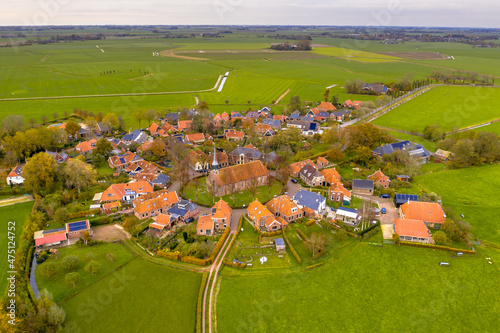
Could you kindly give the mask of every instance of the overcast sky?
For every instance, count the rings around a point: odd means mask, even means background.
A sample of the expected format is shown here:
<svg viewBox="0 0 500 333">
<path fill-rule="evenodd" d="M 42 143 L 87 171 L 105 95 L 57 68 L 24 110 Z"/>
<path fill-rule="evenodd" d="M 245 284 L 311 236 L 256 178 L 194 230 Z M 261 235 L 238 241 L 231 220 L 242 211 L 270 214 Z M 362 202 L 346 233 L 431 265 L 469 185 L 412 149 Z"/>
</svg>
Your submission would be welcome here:
<svg viewBox="0 0 500 333">
<path fill-rule="evenodd" d="M 351 0 L 236 0 L 2 0 L 0 15 L 0 25 L 100 25 L 109 24 L 130 25 L 141 24 L 164 25 L 200 24 L 229 25 L 239 24 L 274 25 L 323 25 L 420 26 L 473 27 L 485 27 L 500 28 L 500 1 L 495 0 Z"/>
</svg>

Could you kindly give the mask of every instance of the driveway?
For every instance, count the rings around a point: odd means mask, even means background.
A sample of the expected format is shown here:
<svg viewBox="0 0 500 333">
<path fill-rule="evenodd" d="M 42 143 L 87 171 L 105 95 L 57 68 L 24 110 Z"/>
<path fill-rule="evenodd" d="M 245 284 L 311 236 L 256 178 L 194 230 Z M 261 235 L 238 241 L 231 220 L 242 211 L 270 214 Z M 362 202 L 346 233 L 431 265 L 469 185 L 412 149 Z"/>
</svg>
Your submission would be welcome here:
<svg viewBox="0 0 500 333">
<path fill-rule="evenodd" d="M 128 238 L 128 234 L 120 227 L 116 225 L 105 225 L 101 226 L 92 228 L 93 232 L 92 239 L 101 241 L 110 242 L 126 239 Z"/>
</svg>

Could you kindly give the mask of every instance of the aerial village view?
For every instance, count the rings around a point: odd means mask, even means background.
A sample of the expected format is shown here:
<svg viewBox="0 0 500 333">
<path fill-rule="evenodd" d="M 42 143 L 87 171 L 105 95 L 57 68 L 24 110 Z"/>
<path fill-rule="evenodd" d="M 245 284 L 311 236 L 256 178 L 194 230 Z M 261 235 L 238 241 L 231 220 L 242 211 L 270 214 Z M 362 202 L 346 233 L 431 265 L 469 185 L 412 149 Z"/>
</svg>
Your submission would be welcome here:
<svg viewBox="0 0 500 333">
<path fill-rule="evenodd" d="M 469 332 L 499 332 L 500 322 L 500 48 L 499 3 L 491 1 L 424 4 L 409 1 L 291 2 L 194 1 L 190 2 L 93 2 L 52 0 L 38 2 L 9 1 L 0 14 L 0 199 L 1 289 L 0 332 Z"/>
</svg>

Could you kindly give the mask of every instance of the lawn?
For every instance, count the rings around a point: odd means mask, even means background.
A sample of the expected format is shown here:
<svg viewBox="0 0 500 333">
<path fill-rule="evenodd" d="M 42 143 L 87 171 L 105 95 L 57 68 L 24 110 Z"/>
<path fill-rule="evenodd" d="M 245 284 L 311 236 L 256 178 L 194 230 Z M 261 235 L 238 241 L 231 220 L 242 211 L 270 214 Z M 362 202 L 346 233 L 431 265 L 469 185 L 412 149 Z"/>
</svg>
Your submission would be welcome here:
<svg viewBox="0 0 500 333">
<path fill-rule="evenodd" d="M 7 251 L 8 249 L 8 232 L 9 222 L 11 221 L 15 222 L 15 239 L 16 249 L 23 229 L 24 223 L 27 217 L 31 212 L 34 202 L 26 202 L 7 206 L 0 207 L 0 223 L 1 227 L 0 234 L 0 248 L 1 252 L 0 271 L 4 272 L 8 271 Z M 7 279 L 2 279 L 0 282 L 0 291 L 2 294 L 5 290 L 7 283 Z"/>
<path fill-rule="evenodd" d="M 496 119 L 500 118 L 500 110 L 495 106 L 500 99 L 500 89 L 488 87 L 455 87 L 437 87 L 430 90 L 416 98 L 401 105 L 373 121 L 374 124 L 386 127 L 422 133 L 426 126 L 432 124 L 438 124 L 442 128 L 449 131 L 487 122 Z"/>
<path fill-rule="evenodd" d="M 201 274 L 190 273 L 162 266 L 140 259 L 136 259 L 73 297 L 61 303 L 66 312 L 65 332 L 188 332 L 195 331 L 196 305 L 201 280 Z"/>
<path fill-rule="evenodd" d="M 322 266 L 309 271 L 301 269 L 260 273 L 256 271 L 249 273 L 225 268 L 222 272 L 221 286 L 217 301 L 217 324 L 219 332 L 291 332 L 369 332 L 437 332 L 454 331 L 452 327 L 471 332 L 493 332 L 499 327 L 500 295 L 497 286 L 499 282 L 499 271 L 497 265 L 489 265 L 481 252 L 476 256 L 466 256 L 452 259 L 448 252 L 392 245 L 377 247 L 354 240 L 349 245 L 339 250 Z M 451 262 L 450 268 L 437 266 L 440 261 Z"/>
<path fill-rule="evenodd" d="M 429 192 L 434 192 L 440 196 L 445 207 L 448 206 L 452 208 L 456 214 L 464 214 L 466 221 L 471 224 L 473 228 L 472 232 L 476 237 L 500 244 L 500 230 L 498 222 L 500 215 L 500 203 L 498 196 L 500 185 L 500 169 L 498 164 L 462 169 L 448 170 L 440 172 L 435 172 L 417 177 L 415 182 L 421 187 L 425 189 Z"/>
<path fill-rule="evenodd" d="M 211 194 L 206 190 L 206 177 L 203 177 L 199 179 L 199 185 L 197 186 L 192 182 L 187 185 L 182 196 L 193 201 L 206 206 L 213 206 L 213 199 Z M 228 203 L 232 207 L 239 207 L 248 206 L 253 200 L 253 194 L 248 190 L 234 193 L 234 199 L 233 201 L 232 194 L 223 196 L 222 199 Z M 281 185 L 277 182 L 273 182 L 271 186 L 267 186 L 257 187 L 256 196 L 260 202 L 264 203 L 272 199 L 274 195 L 281 195 Z M 215 197 L 215 203 L 221 198 L 219 197 Z"/>
<path fill-rule="evenodd" d="M 375 53 L 357 50 L 338 47 L 320 47 L 318 48 L 314 48 L 314 52 L 322 55 L 326 55 L 336 57 L 343 59 L 369 63 L 386 62 L 391 62 L 401 60 L 401 58 Z"/>
<path fill-rule="evenodd" d="M 123 245 L 110 243 L 91 246 L 79 248 L 75 245 L 58 249 L 59 254 L 56 256 L 52 255 L 45 263 L 40 264 L 35 272 L 35 277 L 40 290 L 45 289 L 49 290 L 52 294 L 56 303 L 90 286 L 112 272 L 118 267 L 125 265 L 135 257 Z M 74 287 L 65 283 L 65 276 L 68 272 L 64 270 L 61 264 L 65 257 L 70 255 L 74 255 L 78 257 L 79 263 L 78 267 L 75 271 L 79 273 L 80 279 L 76 286 Z M 54 262 L 57 266 L 57 270 L 55 276 L 48 278 L 43 277 L 40 273 L 40 268 L 48 262 Z M 93 275 L 86 272 L 84 268 L 88 261 L 90 261 L 88 256 L 92 256 L 101 266 L 101 270 Z M 109 253 L 114 253 L 115 255 L 113 262 L 109 261 L 105 256 Z"/>
</svg>

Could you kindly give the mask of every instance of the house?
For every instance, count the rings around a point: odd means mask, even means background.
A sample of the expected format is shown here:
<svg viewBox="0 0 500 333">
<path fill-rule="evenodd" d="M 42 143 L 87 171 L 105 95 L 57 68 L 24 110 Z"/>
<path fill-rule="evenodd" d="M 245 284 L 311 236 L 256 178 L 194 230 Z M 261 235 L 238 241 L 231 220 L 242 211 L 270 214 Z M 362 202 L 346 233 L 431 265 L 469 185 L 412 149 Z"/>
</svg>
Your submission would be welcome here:
<svg viewBox="0 0 500 333">
<path fill-rule="evenodd" d="M 329 188 L 329 195 L 330 201 L 339 202 L 343 205 L 349 205 L 351 201 L 351 196 L 352 196 L 351 192 L 346 189 L 340 181 L 337 182 L 332 184 Z"/>
<path fill-rule="evenodd" d="M 176 192 L 177 191 L 170 192 L 163 190 L 155 196 L 146 200 L 142 198 L 139 198 L 133 201 L 134 209 L 134 215 L 140 220 L 152 217 L 164 213 L 180 200 Z"/>
<path fill-rule="evenodd" d="M 178 123 L 177 130 L 180 131 L 185 131 L 191 129 L 192 125 L 192 120 L 179 120 Z"/>
<path fill-rule="evenodd" d="M 166 214 L 159 214 L 155 221 L 151 223 L 150 222 L 149 228 L 152 229 L 157 230 L 160 234 L 165 231 L 171 229 L 174 225 L 176 221 L 176 220 L 172 215 Z"/>
<path fill-rule="evenodd" d="M 326 208 L 326 198 L 316 192 L 312 192 L 304 190 L 300 190 L 294 195 L 293 201 L 297 204 L 299 208 L 303 209 L 306 207 L 313 211 L 316 217 L 322 215 Z"/>
<path fill-rule="evenodd" d="M 235 122 L 234 121 L 234 120 L 239 119 L 243 120 L 244 117 L 240 112 L 234 111 L 231 114 L 231 121 Z"/>
<path fill-rule="evenodd" d="M 147 141 L 137 148 L 136 152 L 142 154 L 149 151 L 156 145 L 158 145 L 158 147 L 160 147 L 162 152 L 165 153 L 167 152 L 167 147 L 165 143 L 160 139 L 156 139 L 155 141 Z"/>
<path fill-rule="evenodd" d="M 260 151 L 255 148 L 242 147 L 238 147 L 228 154 L 228 159 L 230 164 L 235 165 L 242 164 L 254 161 L 261 160 L 263 156 L 263 155 Z"/>
<path fill-rule="evenodd" d="M 180 200 L 180 201 L 176 203 L 169 209 L 168 209 L 167 213 L 174 216 L 177 219 L 181 221 L 185 222 L 187 219 L 192 218 L 199 213 L 199 206 L 194 203 L 190 200 Z"/>
<path fill-rule="evenodd" d="M 160 172 L 159 168 L 155 165 L 145 160 L 137 160 L 139 161 L 130 162 L 126 168 L 120 171 L 124 171 L 130 175 L 128 176 L 134 177 L 135 175 L 142 174 L 152 174 L 156 175 L 160 173 Z"/>
<path fill-rule="evenodd" d="M 229 160 L 228 155 L 224 152 L 216 152 L 216 160 L 218 164 L 218 169 L 223 168 L 229 166 Z M 215 160 L 214 159 L 213 153 L 210 153 L 208 156 L 208 160 L 211 161 Z"/>
<path fill-rule="evenodd" d="M 48 126 L 47 127 L 47 128 L 52 129 L 63 129 L 63 131 L 66 127 L 66 123 L 55 123 L 57 124 L 52 124 Z"/>
<path fill-rule="evenodd" d="M 318 115 L 320 111 L 320 110 L 316 109 L 318 108 L 312 108 L 314 109 L 310 109 L 306 114 L 306 117 L 310 117 L 314 119 L 314 117 Z"/>
<path fill-rule="evenodd" d="M 410 219 L 423 220 L 427 226 L 436 229 L 441 229 L 442 224 L 445 222 L 446 216 L 440 204 L 431 202 L 408 201 L 400 206 L 400 214 L 401 218 L 406 219 Z"/>
<path fill-rule="evenodd" d="M 108 164 L 110 168 L 120 170 L 124 170 L 129 167 L 130 163 L 136 162 L 142 160 L 143 160 L 143 158 L 136 154 L 131 152 L 126 152 L 126 153 L 114 156 L 110 156 L 108 160 Z"/>
<path fill-rule="evenodd" d="M 68 240 L 71 239 L 78 238 L 82 237 L 87 231 L 90 235 L 92 235 L 92 231 L 91 229 L 89 220 L 81 220 L 83 221 L 79 221 L 66 223 L 65 227 Z"/>
<path fill-rule="evenodd" d="M 303 117 L 302 116 L 301 121 L 306 122 L 310 122 L 311 124 L 314 120 L 314 117 L 312 116 L 310 116 L 306 114 L 307 115 Z"/>
<path fill-rule="evenodd" d="M 276 251 L 280 252 L 281 251 L 286 251 L 286 246 L 284 241 L 283 238 L 276 238 L 275 241 Z"/>
<path fill-rule="evenodd" d="M 149 140 L 149 136 L 145 133 L 137 129 L 136 129 L 131 133 L 125 134 L 122 138 L 122 140 L 127 146 L 137 142 L 138 145 L 142 145 L 145 142 Z"/>
<path fill-rule="evenodd" d="M 290 168 L 291 177 L 298 177 L 301 169 L 307 164 L 309 164 L 315 167 L 317 166 L 309 159 L 308 159 L 306 160 L 305 160 L 297 162 L 290 164 L 289 168 Z"/>
<path fill-rule="evenodd" d="M 365 83 L 361 89 L 361 90 L 373 93 L 377 95 L 384 94 L 386 94 L 389 90 L 389 88 L 382 84 L 375 84 Z"/>
<path fill-rule="evenodd" d="M 36 231 L 34 234 L 35 244 L 38 248 L 55 246 L 60 245 L 70 245 L 70 239 L 81 238 L 87 231 L 91 237 L 93 233 L 91 229 L 89 220 L 83 220 L 79 221 L 66 223 L 64 227 L 53 229 Z"/>
<path fill-rule="evenodd" d="M 100 136 L 104 134 L 110 134 L 112 131 L 111 127 L 107 126 L 103 123 L 101 122 L 97 122 L 97 127 L 96 125 L 95 133 Z"/>
<path fill-rule="evenodd" d="M 361 217 L 358 213 L 357 210 L 340 206 L 336 211 L 335 213 L 335 217 L 336 221 L 341 221 L 344 223 L 353 227 L 355 227 L 359 224 Z"/>
<path fill-rule="evenodd" d="M 226 129 L 224 134 L 225 134 L 226 139 L 231 140 L 239 141 L 243 140 L 245 135 L 244 132 L 235 130 L 233 129 Z"/>
<path fill-rule="evenodd" d="M 310 164 L 306 164 L 300 171 L 299 174 L 300 178 L 309 186 L 315 187 L 316 186 L 323 186 L 325 183 L 325 177 L 317 170 L 316 166 L 314 166 Z"/>
<path fill-rule="evenodd" d="M 75 151 L 81 154 L 83 154 L 85 155 L 92 152 L 96 147 L 97 140 L 96 139 L 93 139 L 85 141 L 79 143 L 75 148 Z"/>
<path fill-rule="evenodd" d="M 272 136 L 275 134 L 273 129 L 270 125 L 266 124 L 257 124 L 255 127 L 257 133 L 262 136 Z"/>
<path fill-rule="evenodd" d="M 179 119 L 179 113 L 177 112 L 173 112 L 175 113 L 167 113 L 165 116 L 165 121 L 170 122 L 168 123 L 175 124 Z"/>
<path fill-rule="evenodd" d="M 167 123 L 163 123 L 161 127 L 155 123 L 152 123 L 150 127 L 148 129 L 150 133 L 153 137 L 167 137 L 169 136 L 168 132 L 177 132 L 176 128 L 170 124 L 166 122 Z"/>
<path fill-rule="evenodd" d="M 287 122 L 287 127 L 294 127 L 299 129 L 302 131 L 304 131 L 308 129 L 311 123 L 310 121 L 296 120 L 293 119 Z"/>
<path fill-rule="evenodd" d="M 56 152 L 46 151 L 46 153 L 55 159 L 55 160 L 58 165 L 63 163 L 70 159 L 69 155 L 64 152 L 59 152 L 61 153 Z"/>
<path fill-rule="evenodd" d="M 322 168 L 328 166 L 329 163 L 328 160 L 323 157 L 319 156 L 316 162 L 316 165 L 320 168 Z"/>
<path fill-rule="evenodd" d="M 267 153 L 265 154 L 262 160 L 267 164 L 273 164 L 276 160 L 278 157 L 277 153 L 273 151 L 269 153 Z"/>
<path fill-rule="evenodd" d="M 374 181 L 370 180 L 353 179 L 352 184 L 352 192 L 353 194 L 357 194 L 372 195 L 374 190 Z"/>
<path fill-rule="evenodd" d="M 184 140 L 184 141 L 189 142 L 191 142 L 197 144 L 203 143 L 205 140 L 205 136 L 202 134 L 204 133 L 197 133 L 193 134 L 186 134 Z"/>
<path fill-rule="evenodd" d="M 301 118 L 300 112 L 298 113 L 292 113 L 289 118 L 289 120 L 300 120 Z"/>
<path fill-rule="evenodd" d="M 341 179 L 341 177 L 337 170 L 334 168 L 328 168 L 330 169 L 325 169 L 318 171 L 324 176 L 325 180 L 325 185 L 328 186 L 332 185 L 340 181 Z"/>
<path fill-rule="evenodd" d="M 252 161 L 252 162 L 231 166 L 219 170 L 215 169 L 211 171 L 207 179 L 207 186 L 211 186 L 213 188 L 215 196 L 221 196 L 245 190 L 251 187 L 256 187 L 266 185 L 269 179 L 269 170 L 263 165 L 261 161 Z"/>
<path fill-rule="evenodd" d="M 107 215 L 114 213 L 120 210 L 121 208 L 121 201 L 115 201 L 107 203 L 106 203 L 102 205 L 100 209 L 102 214 Z"/>
<path fill-rule="evenodd" d="M 23 169 L 20 165 L 16 165 L 8 175 L 6 179 L 7 185 L 18 185 L 23 184 L 25 180 L 22 176 Z"/>
<path fill-rule="evenodd" d="M 378 185 L 382 187 L 383 188 L 388 188 L 390 184 L 390 179 L 388 176 L 384 175 L 382 171 L 380 169 L 371 175 L 367 176 L 367 179 L 373 181 L 375 185 Z"/>
<path fill-rule="evenodd" d="M 275 120 L 277 120 L 281 122 L 282 123 L 286 122 L 289 118 L 288 116 L 284 115 L 273 115 L 272 119 Z"/>
<path fill-rule="evenodd" d="M 407 152 L 410 157 L 414 157 L 418 160 L 420 164 L 428 163 L 431 153 L 420 144 L 414 144 L 407 140 L 406 141 L 402 141 L 381 146 L 376 148 L 372 151 L 372 155 L 378 157 L 382 157 L 386 155 L 390 154 L 397 150 L 402 150 Z"/>
<path fill-rule="evenodd" d="M 408 183 L 410 181 L 411 177 L 408 175 L 396 175 L 396 179 L 399 181 L 406 182 Z"/>
<path fill-rule="evenodd" d="M 437 163 L 445 163 L 449 161 L 450 159 L 454 157 L 453 153 L 449 151 L 441 150 L 443 149 L 438 149 L 434 155 L 434 162 Z"/>
<path fill-rule="evenodd" d="M 401 205 L 410 201 L 418 201 L 418 195 L 408 194 L 400 194 L 396 193 L 394 197 L 394 204 L 396 208 L 399 208 Z"/>
<path fill-rule="evenodd" d="M 268 125 L 272 127 L 274 131 L 279 131 L 281 128 L 281 124 L 282 124 L 281 120 L 275 119 L 265 118 L 267 119 L 263 119 L 262 124 Z"/>
<path fill-rule="evenodd" d="M 394 220 L 395 228 L 395 233 L 399 235 L 401 241 L 406 241 L 431 244 L 431 233 L 423 220 L 413 219 L 403 219 L 399 218 Z"/>
<path fill-rule="evenodd" d="M 145 181 L 137 181 L 135 182 L 114 184 L 110 186 L 104 191 L 102 196 L 99 202 L 108 202 L 120 200 L 124 203 L 129 203 L 138 197 L 145 194 L 153 192 L 153 186 L 149 183 Z"/>
<path fill-rule="evenodd" d="M 336 109 L 336 108 L 332 103 L 328 102 L 322 102 L 316 107 L 319 111 L 330 112 L 335 111 Z"/>
<path fill-rule="evenodd" d="M 150 133 L 150 135 L 155 136 L 159 136 L 159 135 L 158 131 L 160 130 L 160 126 L 153 122 L 148 129 L 148 130 Z"/>
<path fill-rule="evenodd" d="M 151 180 L 149 178 L 148 181 L 153 187 L 157 186 L 156 187 L 166 188 L 170 183 L 170 178 L 168 175 L 161 173 Z"/>
<path fill-rule="evenodd" d="M 250 111 L 246 113 L 246 117 L 253 120 L 257 120 L 260 116 L 259 112 L 255 111 Z"/>
<path fill-rule="evenodd" d="M 349 99 L 344 102 L 342 106 L 348 108 L 355 109 L 359 109 L 362 105 L 362 101 L 352 101 Z"/>
<path fill-rule="evenodd" d="M 230 226 L 232 209 L 230 207 L 224 200 L 220 199 L 211 209 L 211 213 L 206 215 L 200 216 L 197 226 L 197 234 L 200 235 L 212 236 L 215 232 L 219 230 L 223 230 Z"/>
<path fill-rule="evenodd" d="M 300 208 L 298 206 L 287 194 L 278 197 L 276 196 L 265 205 L 276 217 L 281 217 L 287 224 L 301 218 L 305 215 L 304 211 Z"/>
<path fill-rule="evenodd" d="M 324 111 L 320 111 L 314 118 L 314 120 L 321 123 L 330 118 L 330 113 Z"/>
<path fill-rule="evenodd" d="M 248 206 L 247 210 L 247 214 L 251 221 L 254 227 L 263 231 L 270 232 L 281 230 L 288 224 L 283 218 L 275 216 L 272 212 L 256 199 Z"/>
<path fill-rule="evenodd" d="M 225 122 L 225 123 L 229 121 L 230 119 L 230 118 L 227 112 L 224 111 L 222 114 L 216 114 L 213 119 L 213 120 L 216 124 L 220 124 L 221 122 Z"/>
</svg>

